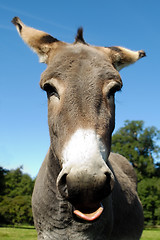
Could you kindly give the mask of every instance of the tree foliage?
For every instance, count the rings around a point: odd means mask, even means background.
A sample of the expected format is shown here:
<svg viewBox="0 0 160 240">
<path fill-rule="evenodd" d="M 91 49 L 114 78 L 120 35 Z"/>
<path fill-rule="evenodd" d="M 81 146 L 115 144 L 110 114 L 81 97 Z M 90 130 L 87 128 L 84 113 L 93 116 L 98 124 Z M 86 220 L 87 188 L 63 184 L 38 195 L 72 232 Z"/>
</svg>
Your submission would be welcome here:
<svg viewBox="0 0 160 240">
<path fill-rule="evenodd" d="M 160 148 L 157 144 L 157 140 L 159 140 L 160 138 L 160 131 L 153 127 L 144 128 L 144 122 L 142 121 L 125 121 L 125 126 L 120 129 L 113 135 L 112 140 L 112 151 L 121 154 L 127 158 L 132 164 L 135 168 L 138 176 L 138 181 L 142 180 L 145 177 L 150 177 L 155 176 L 159 169 L 158 164 L 156 169 L 155 165 L 154 160 L 158 157 L 160 152 Z"/>
<path fill-rule="evenodd" d="M 146 178 L 139 182 L 138 186 L 138 190 L 140 198 L 142 202 L 144 210 L 145 224 L 148 225 L 160 225 L 160 178 L 154 177 L 152 178 Z"/>
<path fill-rule="evenodd" d="M 133 166 L 137 174 L 138 180 L 138 192 L 143 205 L 145 221 L 145 225 L 153 225 L 160 224 L 160 162 L 157 161 L 159 157 L 160 149 L 159 145 L 157 143 L 160 138 L 160 132 L 157 128 L 153 127 L 144 128 L 144 121 L 125 121 L 125 125 L 121 128 L 113 135 L 112 140 L 112 151 L 121 154 L 127 158 Z"/>
<path fill-rule="evenodd" d="M 33 190 L 34 182 L 29 175 L 25 174 L 23 174 L 22 169 L 22 167 L 18 168 L 15 170 L 7 170 L 0 167 L 0 223 L 10 224 L 25 223 L 29 224 L 33 224 L 33 221 L 31 207 L 31 195 Z"/>
</svg>

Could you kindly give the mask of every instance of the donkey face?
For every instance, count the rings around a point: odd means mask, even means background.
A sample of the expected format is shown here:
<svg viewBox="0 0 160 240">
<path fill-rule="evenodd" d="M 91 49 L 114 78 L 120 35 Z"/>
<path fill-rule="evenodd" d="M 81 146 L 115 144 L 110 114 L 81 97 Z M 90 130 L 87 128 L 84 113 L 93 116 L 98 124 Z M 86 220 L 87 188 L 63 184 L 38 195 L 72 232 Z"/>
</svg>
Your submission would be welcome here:
<svg viewBox="0 0 160 240">
<path fill-rule="evenodd" d="M 110 62 L 105 53 L 93 47 L 81 43 L 77 43 L 70 46 L 67 45 L 62 48 L 56 54 L 50 62 L 46 71 L 42 75 L 40 83 L 42 89 L 46 90 L 48 97 L 48 118 L 51 140 L 51 142 L 62 165 L 67 164 L 68 159 L 64 156 L 64 150 L 70 140 L 74 139 L 75 147 L 73 153 L 67 153 L 68 155 L 79 154 L 75 152 L 79 145 L 78 143 L 81 143 L 85 140 L 79 139 L 80 135 L 83 139 L 83 132 L 85 138 L 90 133 L 94 133 L 97 138 L 101 142 L 102 148 L 106 153 L 105 160 L 110 152 L 110 144 L 111 134 L 114 128 L 114 94 L 116 91 L 121 89 L 122 85 L 120 75 Z"/>
<path fill-rule="evenodd" d="M 45 33 L 26 26 L 16 17 L 13 22 L 24 41 L 39 55 L 41 62 L 47 63 L 48 67 L 42 75 L 40 83 L 41 88 L 47 92 L 48 100 L 48 119 L 51 142 L 51 149 L 58 160 L 61 167 L 57 180 L 57 186 L 59 191 L 62 196 L 72 203 L 75 208 L 75 214 L 80 217 L 86 220 L 95 220 L 101 213 L 102 209 L 100 205 L 101 200 L 109 195 L 113 189 L 114 181 L 114 177 L 112 172 L 109 167 L 107 160 L 110 152 L 111 140 L 111 135 L 114 129 L 115 117 L 114 95 L 116 91 L 120 90 L 122 86 L 122 82 L 118 70 L 132 63 L 145 56 L 144 50 L 135 52 L 121 47 L 111 47 L 107 48 L 90 46 L 84 41 L 82 29 L 78 30 L 77 36 L 73 44 L 68 44 L 60 41 Z"/>
</svg>

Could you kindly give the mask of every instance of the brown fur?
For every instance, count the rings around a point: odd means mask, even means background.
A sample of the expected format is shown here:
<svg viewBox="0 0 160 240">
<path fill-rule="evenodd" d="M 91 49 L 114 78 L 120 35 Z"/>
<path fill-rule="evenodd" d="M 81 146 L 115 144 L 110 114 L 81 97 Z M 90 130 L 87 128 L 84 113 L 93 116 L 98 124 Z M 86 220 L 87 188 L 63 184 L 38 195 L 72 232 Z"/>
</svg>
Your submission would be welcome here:
<svg viewBox="0 0 160 240">
<path fill-rule="evenodd" d="M 143 227 L 143 216 L 142 207 L 136 191 L 136 177 L 133 169 L 129 162 L 123 157 L 117 154 L 110 154 L 111 140 L 111 135 L 113 131 L 115 122 L 115 116 L 114 93 L 122 88 L 122 82 L 118 70 L 132 63 L 145 56 L 144 51 L 133 51 L 120 47 L 111 47 L 107 48 L 90 46 L 84 41 L 82 28 L 78 31 L 74 44 L 64 43 L 41 31 L 28 27 L 22 23 L 20 19 L 16 17 L 13 22 L 22 38 L 40 57 L 40 59 L 48 65 L 41 77 L 40 86 L 47 92 L 48 98 L 48 121 L 51 145 L 37 177 L 33 194 L 32 201 L 34 220 L 38 235 L 38 240 L 68 239 L 87 240 L 85 239 L 128 240 L 136 240 L 140 239 Z M 77 163 L 78 168 L 72 166 L 72 173 L 64 167 L 63 158 L 63 150 L 70 139 L 77 129 L 91 129 L 95 131 L 107 149 L 107 155 L 105 161 L 98 157 L 84 166 Z M 100 200 L 104 206 L 104 211 L 101 216 L 97 221 L 89 223 L 76 219 L 73 213 L 73 205 L 93 209 Z M 105 172 L 101 171 L 105 168 Z"/>
</svg>

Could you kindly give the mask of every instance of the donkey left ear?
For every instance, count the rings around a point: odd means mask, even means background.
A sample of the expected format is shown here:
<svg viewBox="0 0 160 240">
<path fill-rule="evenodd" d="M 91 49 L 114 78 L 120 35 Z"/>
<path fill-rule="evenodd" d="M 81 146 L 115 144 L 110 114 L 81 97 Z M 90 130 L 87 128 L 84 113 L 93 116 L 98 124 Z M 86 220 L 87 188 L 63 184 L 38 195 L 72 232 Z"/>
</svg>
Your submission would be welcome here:
<svg viewBox="0 0 160 240">
<path fill-rule="evenodd" d="M 51 49 L 55 49 L 61 42 L 55 38 L 48 34 L 42 31 L 37 30 L 33 28 L 26 26 L 18 17 L 14 17 L 12 20 L 12 23 L 16 26 L 17 30 L 21 37 L 27 45 L 29 45 L 30 48 L 38 54 L 40 62 L 42 62 L 47 63 L 48 61 L 49 55 L 51 51 Z"/>
<path fill-rule="evenodd" d="M 119 71 L 123 68 L 129 65 L 134 63 L 138 60 L 146 56 L 146 54 L 143 50 L 137 51 L 133 51 L 126 48 L 120 47 L 107 47 L 109 48 L 104 48 L 104 51 L 108 51 L 107 52 L 111 60 L 114 67 Z"/>
</svg>

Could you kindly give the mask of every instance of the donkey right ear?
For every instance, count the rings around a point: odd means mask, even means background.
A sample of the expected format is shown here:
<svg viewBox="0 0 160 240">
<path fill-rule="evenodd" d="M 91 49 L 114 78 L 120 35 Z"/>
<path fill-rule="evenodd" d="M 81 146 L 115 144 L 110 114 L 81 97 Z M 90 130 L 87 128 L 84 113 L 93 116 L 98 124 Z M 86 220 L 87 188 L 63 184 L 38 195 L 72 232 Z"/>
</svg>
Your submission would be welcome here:
<svg viewBox="0 0 160 240">
<path fill-rule="evenodd" d="M 110 47 L 102 49 L 105 51 L 105 52 L 109 50 L 109 53 L 108 53 L 112 62 L 113 66 L 119 71 L 123 68 L 130 65 L 131 64 L 135 63 L 138 60 L 146 56 L 146 54 L 143 50 L 135 51 L 130 50 L 126 48 L 115 46 L 117 47 Z"/>
<path fill-rule="evenodd" d="M 57 48 L 59 44 L 63 44 L 60 41 L 48 34 L 42 31 L 37 30 L 33 28 L 26 26 L 18 17 L 14 17 L 12 20 L 12 23 L 16 26 L 17 30 L 21 37 L 27 45 L 29 45 L 30 48 L 38 54 L 40 62 L 47 63 L 48 63 L 48 59 L 51 51 L 51 49 L 55 49 Z"/>
</svg>

